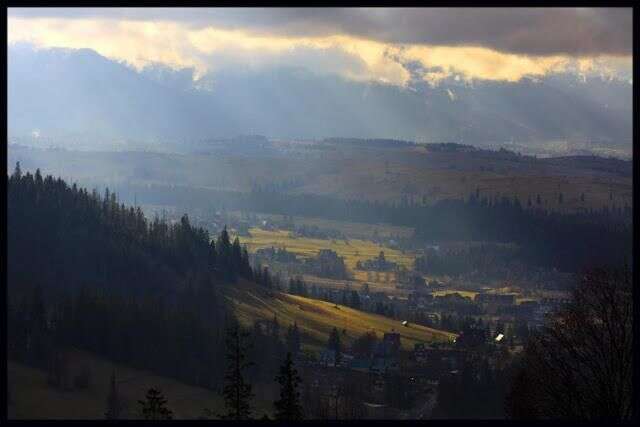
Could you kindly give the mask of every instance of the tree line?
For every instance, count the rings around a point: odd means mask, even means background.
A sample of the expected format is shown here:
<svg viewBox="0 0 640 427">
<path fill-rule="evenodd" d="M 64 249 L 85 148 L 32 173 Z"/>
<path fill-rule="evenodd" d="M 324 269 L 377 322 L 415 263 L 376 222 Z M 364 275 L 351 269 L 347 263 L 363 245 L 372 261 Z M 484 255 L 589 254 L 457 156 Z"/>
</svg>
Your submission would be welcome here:
<svg viewBox="0 0 640 427">
<path fill-rule="evenodd" d="M 149 203 L 177 205 L 213 209 L 214 203 L 218 207 L 275 214 L 320 217 L 328 219 L 369 223 L 383 223 L 411 227 L 416 230 L 413 239 L 406 243 L 419 248 L 429 241 L 478 241 L 515 243 L 522 247 L 520 259 L 533 267 L 541 267 L 569 272 L 575 272 L 595 261 L 613 265 L 620 264 L 631 252 L 631 206 L 606 207 L 573 213 L 566 213 L 550 210 L 537 201 L 520 202 L 519 198 L 484 194 L 477 190 L 464 199 L 442 200 L 430 205 L 420 203 L 413 197 L 406 195 L 400 201 L 388 202 L 361 200 L 345 200 L 330 196 L 307 194 L 290 194 L 270 189 L 268 185 L 256 183 L 248 193 L 153 185 L 146 187 L 137 186 L 120 189 L 130 196 L 134 190 L 139 198 Z"/>
</svg>

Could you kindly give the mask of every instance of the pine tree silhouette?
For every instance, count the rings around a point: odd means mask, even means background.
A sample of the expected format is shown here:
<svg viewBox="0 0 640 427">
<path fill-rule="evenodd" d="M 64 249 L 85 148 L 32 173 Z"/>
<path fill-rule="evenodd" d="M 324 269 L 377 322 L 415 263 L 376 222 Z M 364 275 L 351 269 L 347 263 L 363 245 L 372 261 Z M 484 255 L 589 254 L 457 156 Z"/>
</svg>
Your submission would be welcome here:
<svg viewBox="0 0 640 427">
<path fill-rule="evenodd" d="M 219 416 L 224 419 L 239 420 L 246 420 L 251 418 L 251 410 L 250 400 L 254 397 L 251 385 L 245 381 L 244 375 L 244 371 L 253 364 L 245 359 L 248 352 L 246 341 L 249 335 L 248 333 L 242 330 L 237 322 L 232 322 L 231 326 L 227 329 L 226 343 L 227 353 L 227 368 L 224 378 L 225 384 L 223 390 L 223 394 L 227 413 Z"/>
<path fill-rule="evenodd" d="M 118 393 L 117 388 L 115 372 L 113 372 L 111 377 L 109 393 L 107 399 L 107 410 L 105 414 L 105 419 L 115 420 L 120 419 L 121 411 L 121 404 Z"/>
<path fill-rule="evenodd" d="M 336 328 L 334 327 L 329 338 L 327 347 L 331 350 L 334 350 L 335 354 L 335 364 L 338 365 L 341 360 L 341 346 L 340 337 L 338 332 Z"/>
<path fill-rule="evenodd" d="M 140 400 L 137 402 L 141 405 L 142 414 L 146 420 L 171 420 L 173 417 L 173 412 L 166 407 L 167 399 L 162 394 L 160 390 L 154 388 L 150 388 L 147 393 L 144 401 Z"/>
<path fill-rule="evenodd" d="M 276 380 L 280 385 L 280 399 L 274 402 L 274 406 L 276 410 L 275 416 L 276 420 L 294 421 L 303 419 L 303 414 L 298 387 L 301 381 L 297 371 L 293 366 L 293 359 L 289 351 L 283 364 L 280 368 L 280 374 L 276 376 Z"/>
<path fill-rule="evenodd" d="M 288 328 L 287 332 L 286 339 L 288 350 L 294 357 L 299 352 L 300 348 L 301 341 L 298 327 L 295 321 L 294 324 Z"/>
</svg>

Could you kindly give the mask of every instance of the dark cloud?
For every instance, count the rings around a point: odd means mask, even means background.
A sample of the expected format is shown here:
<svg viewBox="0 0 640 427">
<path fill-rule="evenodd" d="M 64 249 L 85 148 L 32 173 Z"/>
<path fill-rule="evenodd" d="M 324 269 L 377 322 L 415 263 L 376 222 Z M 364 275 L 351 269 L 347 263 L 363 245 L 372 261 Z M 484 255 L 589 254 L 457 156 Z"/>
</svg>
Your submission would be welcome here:
<svg viewBox="0 0 640 427">
<path fill-rule="evenodd" d="M 630 55 L 632 51 L 632 8 L 602 8 L 592 9 L 578 8 L 437 8 L 274 8 L 262 9 L 142 8 L 78 8 L 72 9 L 50 8 L 26 9 L 10 8 L 9 16 L 42 16 L 72 18 L 105 17 L 116 19 L 179 21 L 191 26 L 198 27 L 211 25 L 228 28 L 244 29 L 271 34 L 302 36 L 316 36 L 334 34 L 348 34 L 391 43 L 412 43 L 456 46 L 461 45 L 482 46 L 506 52 L 534 55 L 552 55 L 591 56 L 604 54 L 619 55 Z"/>
</svg>

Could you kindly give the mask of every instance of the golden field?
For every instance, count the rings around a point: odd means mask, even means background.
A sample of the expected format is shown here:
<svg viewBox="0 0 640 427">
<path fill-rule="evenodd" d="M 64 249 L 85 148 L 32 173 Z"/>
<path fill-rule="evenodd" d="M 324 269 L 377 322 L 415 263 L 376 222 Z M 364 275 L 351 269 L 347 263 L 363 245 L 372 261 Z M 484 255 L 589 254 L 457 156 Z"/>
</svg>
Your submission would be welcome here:
<svg viewBox="0 0 640 427">
<path fill-rule="evenodd" d="M 377 257 L 380 251 L 384 251 L 386 260 L 411 268 L 415 259 L 411 254 L 379 245 L 371 241 L 358 239 L 342 240 L 328 240 L 300 237 L 291 237 L 290 232 L 283 230 L 270 231 L 252 227 L 249 231 L 251 236 L 241 238 L 242 243 L 246 244 L 249 251 L 254 253 L 257 249 L 270 247 L 283 248 L 304 258 L 316 256 L 321 249 L 331 249 L 344 259 L 346 267 L 353 272 L 358 261 L 363 261 Z"/>
<path fill-rule="evenodd" d="M 245 281 L 240 281 L 236 284 L 227 286 L 227 297 L 233 302 L 234 310 L 240 321 L 246 326 L 251 326 L 256 319 L 271 320 L 276 316 L 282 330 L 297 321 L 300 332 L 304 334 L 303 345 L 311 349 L 319 349 L 325 345 L 334 326 L 342 333 L 343 342 L 350 344 L 356 337 L 373 330 L 381 339 L 383 334 L 394 330 L 400 334 L 403 348 L 407 350 L 413 349 L 414 343 L 452 340 L 456 335 L 451 333 L 413 324 L 403 328 L 400 321 L 323 301 L 272 291 Z"/>
</svg>

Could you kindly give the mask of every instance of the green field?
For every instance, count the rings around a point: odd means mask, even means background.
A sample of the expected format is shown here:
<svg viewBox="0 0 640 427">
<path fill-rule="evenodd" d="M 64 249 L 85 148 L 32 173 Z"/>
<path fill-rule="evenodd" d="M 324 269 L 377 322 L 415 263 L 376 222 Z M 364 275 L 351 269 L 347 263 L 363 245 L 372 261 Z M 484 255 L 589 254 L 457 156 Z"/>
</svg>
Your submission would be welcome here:
<svg viewBox="0 0 640 427">
<path fill-rule="evenodd" d="M 272 320 L 276 315 L 280 324 L 286 327 L 295 321 L 306 338 L 303 343 L 307 348 L 316 350 L 324 346 L 333 327 L 344 330 L 342 337 L 348 345 L 357 337 L 369 331 L 374 331 L 380 339 L 384 333 L 394 330 L 400 334 L 403 348 L 412 349 L 414 344 L 420 342 L 447 341 L 454 338 L 455 334 L 413 324 L 403 328 L 400 321 L 374 314 L 362 312 L 351 308 L 326 302 L 268 290 L 248 282 L 241 282 L 227 286 L 227 297 L 234 302 L 235 313 L 244 325 L 251 326 L 256 319 Z"/>
<path fill-rule="evenodd" d="M 46 381 L 46 372 L 9 361 L 7 374 L 10 399 L 8 406 L 8 419 L 104 419 L 104 415 L 111 374 L 115 370 L 118 383 L 118 391 L 125 406 L 123 418 L 132 419 L 139 419 L 137 400 L 143 399 L 146 392 L 150 387 L 158 387 L 169 401 L 167 405 L 174 413 L 174 419 L 196 419 L 204 415 L 205 408 L 218 412 L 223 410 L 223 403 L 221 395 L 211 390 L 184 384 L 175 380 L 116 364 L 86 352 L 74 350 L 69 352 L 72 376 L 76 373 L 72 370 L 85 366 L 89 368 L 92 384 L 88 390 L 63 391 L 49 386 Z M 263 400 L 256 400 L 258 413 L 272 412 L 271 403 Z M 263 388 L 258 384 L 256 396 L 264 396 Z"/>
<path fill-rule="evenodd" d="M 242 237 L 242 243 L 247 245 L 248 251 L 253 252 L 260 248 L 274 247 L 283 248 L 302 257 L 312 257 L 317 255 L 320 249 L 331 249 L 344 258 L 346 267 L 353 272 L 358 261 L 363 261 L 377 257 L 380 251 L 384 251 L 386 260 L 411 268 L 414 262 L 414 258 L 411 254 L 379 245 L 371 241 L 358 239 L 346 240 L 328 240 L 300 237 L 292 237 L 288 231 L 282 230 L 270 231 L 252 227 L 249 231 L 251 236 Z"/>
</svg>

